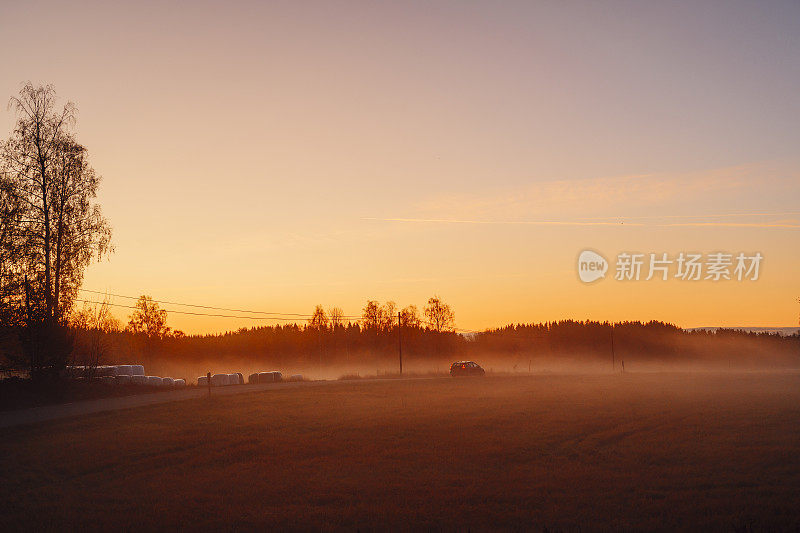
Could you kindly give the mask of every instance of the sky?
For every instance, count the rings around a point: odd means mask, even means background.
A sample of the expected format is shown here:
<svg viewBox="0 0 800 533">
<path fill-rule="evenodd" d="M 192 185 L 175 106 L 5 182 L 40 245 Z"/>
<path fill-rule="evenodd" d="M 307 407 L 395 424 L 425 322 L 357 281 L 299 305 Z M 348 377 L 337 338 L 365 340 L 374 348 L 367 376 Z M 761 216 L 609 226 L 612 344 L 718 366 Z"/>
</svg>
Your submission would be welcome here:
<svg viewBox="0 0 800 533">
<path fill-rule="evenodd" d="M 32 2 L 0 4 L 0 100 L 17 94 L 24 82 L 53 83 L 62 102 L 73 101 L 79 110 L 75 132 L 103 179 L 98 200 L 113 227 L 114 254 L 86 269 L 84 289 L 210 306 L 287 313 L 310 313 L 317 303 L 357 316 L 368 299 L 423 306 L 435 294 L 453 307 L 458 327 L 475 330 L 511 323 L 558 320 L 663 320 L 682 326 L 792 326 L 798 323 L 800 247 L 800 3 L 776 2 L 495 2 Z M 720 280 L 645 279 L 615 280 L 619 253 L 664 254 L 673 260 L 681 253 L 763 255 L 758 280 Z M 188 333 L 217 332 L 275 322 L 169 314 L 169 324 Z M 588 248 L 610 261 L 606 278 L 587 284 L 578 279 L 577 257 Z M 13 129 L 14 113 L 1 106 L 0 139 Z M 130 310 L 118 306 L 114 311 L 125 323 Z M 114 296 L 114 304 L 131 305 L 132 300 Z"/>
</svg>

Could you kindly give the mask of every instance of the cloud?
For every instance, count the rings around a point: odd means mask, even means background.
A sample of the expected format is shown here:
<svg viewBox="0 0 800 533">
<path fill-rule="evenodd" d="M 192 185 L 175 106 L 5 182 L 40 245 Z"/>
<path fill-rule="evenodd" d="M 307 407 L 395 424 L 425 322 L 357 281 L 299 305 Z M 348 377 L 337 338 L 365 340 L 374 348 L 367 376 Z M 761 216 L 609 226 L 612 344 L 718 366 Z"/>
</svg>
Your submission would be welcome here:
<svg viewBox="0 0 800 533">
<path fill-rule="evenodd" d="M 623 210 L 628 213 L 633 210 L 682 202 L 692 199 L 704 199 L 736 196 L 751 186 L 750 170 L 742 167 L 732 167 L 697 173 L 688 173 L 680 175 L 664 174 L 647 174 L 572 180 L 554 180 L 538 182 L 500 192 L 495 190 L 467 193 L 463 192 L 426 200 L 417 206 L 421 218 L 470 218 L 464 214 L 479 215 L 484 220 L 500 215 L 504 218 L 529 218 L 533 212 L 550 220 L 552 214 L 566 214 L 571 217 L 590 214 L 605 215 Z"/>
<path fill-rule="evenodd" d="M 483 225 L 520 225 L 543 226 L 593 226 L 640 227 L 644 226 L 663 227 L 717 227 L 760 228 L 800 228 L 800 221 L 748 222 L 733 222 L 703 221 L 663 223 L 617 221 L 593 221 L 571 220 L 556 221 L 534 220 L 511 220 L 445 219 L 405 218 L 385 218 L 365 217 L 361 220 L 388 222 L 412 223 L 425 224 L 460 224 Z M 673 218 L 671 217 L 650 217 L 654 218 Z"/>
<path fill-rule="evenodd" d="M 540 220 L 500 220 L 458 219 L 436 219 L 414 218 L 387 218 L 365 217 L 361 220 L 392 222 L 422 223 L 445 224 L 478 224 L 501 225 L 526 225 L 559 226 L 617 226 L 623 224 L 635 226 L 642 226 L 642 223 L 628 223 L 616 221 L 562 221 Z"/>
<path fill-rule="evenodd" d="M 777 218 L 800 214 L 790 200 L 800 194 L 800 174 L 795 163 L 759 163 L 676 174 L 667 173 L 630 175 L 574 180 L 559 179 L 532 183 L 521 187 L 456 193 L 434 197 L 419 203 L 406 212 L 368 219 L 407 223 L 468 224 L 509 224 L 551 226 L 712 225 L 736 227 L 795 227 L 795 221 L 782 221 Z"/>
</svg>

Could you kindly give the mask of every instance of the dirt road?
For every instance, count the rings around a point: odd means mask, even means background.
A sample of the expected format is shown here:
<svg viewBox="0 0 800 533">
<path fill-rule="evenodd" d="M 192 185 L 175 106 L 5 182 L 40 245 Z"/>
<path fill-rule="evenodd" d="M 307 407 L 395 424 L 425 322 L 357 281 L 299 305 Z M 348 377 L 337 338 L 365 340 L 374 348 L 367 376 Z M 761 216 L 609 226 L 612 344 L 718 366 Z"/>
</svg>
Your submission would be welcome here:
<svg viewBox="0 0 800 533">
<path fill-rule="evenodd" d="M 208 388 L 190 387 L 180 390 L 175 390 L 118 397 L 103 398 L 63 404 L 50 405 L 4 412 L 0 412 L 0 428 L 4 428 L 72 417 L 170 402 L 193 399 L 208 395 Z M 212 396 L 224 396 L 271 389 L 304 386 L 311 386 L 324 382 L 289 382 L 278 383 L 230 386 L 212 388 Z"/>
</svg>

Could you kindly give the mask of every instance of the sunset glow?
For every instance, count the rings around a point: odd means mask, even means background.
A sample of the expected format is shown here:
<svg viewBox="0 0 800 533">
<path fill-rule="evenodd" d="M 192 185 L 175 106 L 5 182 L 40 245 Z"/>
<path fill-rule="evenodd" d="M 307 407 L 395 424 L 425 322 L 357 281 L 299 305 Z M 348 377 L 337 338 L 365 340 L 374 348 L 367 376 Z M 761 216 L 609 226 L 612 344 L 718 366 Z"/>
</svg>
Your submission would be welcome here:
<svg viewBox="0 0 800 533">
<path fill-rule="evenodd" d="M 421 305 L 435 293 L 452 305 L 459 328 L 480 329 L 511 323 L 562 319 L 663 320 L 682 326 L 791 326 L 797 323 L 800 212 L 799 41 L 797 4 L 743 5 L 722 11 L 688 2 L 675 6 L 611 3 L 470 3 L 276 2 L 200 3 L 185 11 L 161 2 L 63 4 L 29 1 L 0 7 L 1 95 L 16 95 L 23 81 L 53 83 L 63 101 L 73 100 L 79 109 L 77 133 L 103 180 L 98 197 L 113 228 L 114 255 L 87 268 L 84 289 L 218 307 L 310 314 L 316 304 L 342 307 L 347 315 L 359 315 L 367 299 Z M 612 258 L 621 252 L 759 252 L 765 256 L 760 279 L 752 283 L 659 281 L 580 283 L 575 258 L 586 247 Z M 256 326 L 264 321 L 171 314 L 169 324 L 191 334 Z M 0 130 L 11 132 L 15 114 L 2 108 Z M 113 310 L 125 322 L 130 311 L 119 306 Z M 26 39 L 34 28 L 48 39 Z M 133 305 L 133 300 L 113 298 L 114 304 Z"/>
</svg>

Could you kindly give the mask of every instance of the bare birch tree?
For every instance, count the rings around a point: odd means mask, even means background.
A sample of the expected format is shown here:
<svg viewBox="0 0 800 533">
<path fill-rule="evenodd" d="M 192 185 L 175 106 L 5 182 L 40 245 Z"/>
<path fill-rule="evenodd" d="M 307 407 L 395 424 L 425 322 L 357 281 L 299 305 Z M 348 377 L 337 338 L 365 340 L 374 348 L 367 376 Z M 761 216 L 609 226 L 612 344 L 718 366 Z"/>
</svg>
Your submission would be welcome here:
<svg viewBox="0 0 800 533">
<path fill-rule="evenodd" d="M 52 86 L 34 86 L 27 82 L 18 96 L 12 98 L 9 105 L 17 113 L 17 123 L 11 136 L 2 146 L 2 168 L 9 181 L 11 194 L 19 204 L 21 211 L 19 234 L 25 242 L 25 268 L 29 281 L 28 295 L 40 321 L 59 323 L 70 311 L 82 279 L 84 269 L 93 258 L 99 258 L 110 251 L 111 230 L 95 201 L 99 180 L 88 162 L 86 149 L 75 141 L 70 129 L 74 125 L 76 109 L 71 102 L 59 109 L 56 104 L 56 93 Z"/>
</svg>

